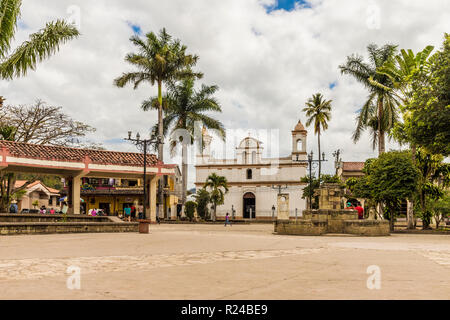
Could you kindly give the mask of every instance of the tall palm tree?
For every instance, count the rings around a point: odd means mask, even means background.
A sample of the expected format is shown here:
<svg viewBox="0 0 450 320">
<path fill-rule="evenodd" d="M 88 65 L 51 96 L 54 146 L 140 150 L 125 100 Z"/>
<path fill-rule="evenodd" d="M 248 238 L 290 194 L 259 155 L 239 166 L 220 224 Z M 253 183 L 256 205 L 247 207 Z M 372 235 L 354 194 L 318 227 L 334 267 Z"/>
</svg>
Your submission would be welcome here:
<svg viewBox="0 0 450 320">
<path fill-rule="evenodd" d="M 379 154 L 385 153 L 385 134 L 392 129 L 397 119 L 397 111 L 398 101 L 394 93 L 387 89 L 394 87 L 391 79 L 386 75 L 377 73 L 377 69 L 384 65 L 385 62 L 391 60 L 397 51 L 397 46 L 393 45 L 386 45 L 381 48 L 371 43 L 367 48 L 369 55 L 369 63 L 364 62 L 362 56 L 354 55 L 347 57 L 347 62 L 339 67 L 342 74 L 347 74 L 353 76 L 356 80 L 364 85 L 369 92 L 368 98 L 359 112 L 357 119 L 357 126 L 353 136 L 353 139 L 355 143 L 359 140 L 362 133 L 368 126 L 370 121 L 375 117 L 378 122 L 378 144 Z"/>
<path fill-rule="evenodd" d="M 37 63 L 42 61 L 50 56 L 58 50 L 60 45 L 80 35 L 76 27 L 62 20 L 47 23 L 45 27 L 39 31 L 30 35 L 29 40 L 24 42 L 12 52 L 10 52 L 13 39 L 17 30 L 17 22 L 20 17 L 20 9 L 22 2 L 21 0 L 0 0 L 0 79 L 12 80 L 15 77 L 25 76 L 29 69 L 35 70 Z"/>
<path fill-rule="evenodd" d="M 387 87 L 384 90 L 392 90 L 399 98 L 403 106 L 400 106 L 404 120 L 408 113 L 404 107 L 410 103 L 414 92 L 411 81 L 413 75 L 429 67 L 429 57 L 434 48 L 433 46 L 428 46 L 416 54 L 414 54 L 412 50 L 407 50 L 402 49 L 400 53 L 393 58 L 385 62 L 381 67 L 377 69 L 377 73 L 387 76 L 393 84 L 393 88 Z M 393 133 L 397 133 L 396 138 L 400 143 L 409 142 L 406 133 L 402 129 L 402 125 L 398 124 Z M 408 229 L 414 229 L 414 206 L 412 205 L 407 213 L 407 221 Z M 416 157 L 417 149 L 415 144 L 411 143 L 412 162 L 416 163 Z"/>
<path fill-rule="evenodd" d="M 178 39 L 174 39 L 167 33 L 165 27 L 157 35 L 152 32 L 146 34 L 144 40 L 136 35 L 132 36 L 130 40 L 137 48 L 138 53 L 130 53 L 126 55 L 125 61 L 136 67 L 139 71 L 124 73 L 119 77 L 114 80 L 114 84 L 118 87 L 122 88 L 129 83 L 134 85 L 134 89 L 137 89 L 142 82 L 149 82 L 152 86 L 157 84 L 158 90 L 158 136 L 159 142 L 162 142 L 163 136 L 163 106 L 162 85 L 177 80 L 188 77 L 194 77 L 201 78 L 203 74 L 194 72 L 190 69 L 198 62 L 198 56 L 186 54 L 187 47 L 181 44 Z M 163 162 L 163 143 L 158 143 L 158 159 Z"/>
<path fill-rule="evenodd" d="M 309 127 L 314 121 L 314 131 L 318 136 L 318 149 L 319 159 L 321 156 L 320 137 L 322 128 L 324 131 L 328 129 L 328 122 L 331 118 L 331 104 L 332 100 L 325 100 L 321 93 L 316 93 L 306 102 L 306 106 L 303 110 L 308 118 L 306 124 Z M 319 161 L 319 179 L 320 181 L 321 169 L 321 161 Z"/>
<path fill-rule="evenodd" d="M 204 187 L 206 189 L 210 189 L 210 198 L 213 205 L 213 221 L 216 221 L 216 214 L 217 206 L 224 203 L 224 196 L 229 190 L 227 180 L 224 176 L 219 176 L 215 173 L 213 173 L 207 177 Z"/>
<path fill-rule="evenodd" d="M 174 134 L 176 130 L 182 129 L 187 131 L 191 138 L 190 141 L 192 145 L 196 127 L 199 123 L 204 127 L 217 130 L 222 139 L 225 139 L 225 130 L 223 124 L 219 121 L 205 114 L 209 112 L 223 112 L 217 99 L 213 97 L 214 93 L 218 90 L 218 86 L 210 86 L 202 85 L 199 90 L 195 90 L 194 85 L 194 78 L 187 78 L 176 84 L 171 83 L 168 87 L 168 91 L 163 100 L 164 107 L 163 132 L 165 136 L 171 128 L 171 134 Z M 182 199 L 183 206 L 186 200 L 188 167 L 187 158 L 187 140 L 184 144 L 182 140 L 176 140 L 177 137 L 171 140 L 170 144 L 173 155 L 176 145 L 181 144 L 182 150 L 182 178 L 183 182 Z M 158 108 L 158 98 L 155 97 L 143 102 L 142 109 L 146 111 L 150 109 Z M 156 127 L 152 132 L 156 132 Z"/>
</svg>

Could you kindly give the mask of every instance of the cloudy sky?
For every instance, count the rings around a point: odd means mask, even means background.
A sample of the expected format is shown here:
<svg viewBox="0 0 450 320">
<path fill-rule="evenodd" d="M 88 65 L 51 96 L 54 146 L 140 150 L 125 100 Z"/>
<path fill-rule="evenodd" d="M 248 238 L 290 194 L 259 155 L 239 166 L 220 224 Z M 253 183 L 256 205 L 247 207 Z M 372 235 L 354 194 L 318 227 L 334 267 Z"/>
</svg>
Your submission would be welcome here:
<svg viewBox="0 0 450 320">
<path fill-rule="evenodd" d="M 377 154 L 372 151 L 369 138 L 365 135 L 357 145 L 350 141 L 355 125 L 355 116 L 368 94 L 363 87 L 347 76 L 341 76 L 338 68 L 352 52 L 365 55 L 367 44 L 372 43 L 380 45 L 391 43 L 417 51 L 428 45 L 441 46 L 444 32 L 450 32 L 450 1 L 446 0 L 372 0 L 313 0 L 309 1 L 277 0 L 131 0 L 127 1 L 111 0 L 23 0 L 22 15 L 16 39 L 18 43 L 27 39 L 29 34 L 42 28 L 47 21 L 63 18 L 78 23 L 82 36 L 61 47 L 60 51 L 24 78 L 0 82 L 1 94 L 6 97 L 9 104 L 30 104 L 39 98 L 52 105 L 60 106 L 74 118 L 97 128 L 97 132 L 87 138 L 110 149 L 124 151 L 135 151 L 134 146 L 122 141 L 129 129 L 144 134 L 156 122 L 157 112 L 142 112 L 139 107 L 142 100 L 157 93 L 157 89 L 146 84 L 135 90 L 130 87 L 120 89 L 113 86 L 113 79 L 132 68 L 124 62 L 125 54 L 134 50 L 128 39 L 135 33 L 142 35 L 165 27 L 169 33 L 187 45 L 189 52 L 200 56 L 197 68 L 205 74 L 200 83 L 219 85 L 220 89 L 217 95 L 224 111 L 219 117 L 229 132 L 229 145 L 251 132 L 278 132 L 280 156 L 289 155 L 291 146 L 290 132 L 300 118 L 305 123 L 305 116 L 301 111 L 305 102 L 312 94 L 320 92 L 328 99 L 333 99 L 332 120 L 322 139 L 323 149 L 331 160 L 333 150 L 342 149 L 344 161 L 362 161 Z M 317 150 L 317 140 L 311 132 L 308 139 L 308 149 Z M 180 157 L 170 158 L 167 152 L 166 162 L 179 163 Z M 325 167 L 330 174 L 334 169 L 332 160 Z M 191 169 L 189 185 L 194 181 L 193 167 Z M 388 148 L 399 148 L 394 144 L 388 144 Z"/>
</svg>

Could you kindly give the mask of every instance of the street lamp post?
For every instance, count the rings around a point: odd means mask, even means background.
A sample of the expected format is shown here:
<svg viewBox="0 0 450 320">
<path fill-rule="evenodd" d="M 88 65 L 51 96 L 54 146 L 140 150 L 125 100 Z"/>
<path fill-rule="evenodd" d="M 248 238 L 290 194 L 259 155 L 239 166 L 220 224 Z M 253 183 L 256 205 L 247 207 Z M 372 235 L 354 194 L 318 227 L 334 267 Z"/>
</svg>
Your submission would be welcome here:
<svg viewBox="0 0 450 320">
<path fill-rule="evenodd" d="M 143 190 L 144 194 L 143 205 L 143 219 L 146 219 L 147 215 L 146 216 L 147 196 L 146 180 L 147 158 L 147 150 L 149 146 L 153 144 L 158 145 L 160 140 L 156 139 L 141 139 L 139 133 L 136 134 L 136 138 L 131 138 L 132 132 L 128 130 L 128 137 L 123 140 L 131 141 L 134 145 L 136 145 L 139 150 L 143 151 L 143 155 L 144 159 L 143 164 L 144 168 L 143 179 Z"/>
<path fill-rule="evenodd" d="M 312 185 L 313 187 L 312 180 L 313 176 L 312 173 L 313 167 L 316 168 L 320 162 L 325 162 L 329 160 L 325 160 L 325 154 L 323 151 L 321 159 L 319 154 L 319 160 L 314 160 L 313 157 L 313 151 L 311 151 L 309 155 L 308 153 L 307 160 L 299 160 L 297 154 L 297 158 L 292 161 L 303 163 L 308 163 L 309 171 L 309 185 L 310 189 L 309 196 L 309 209 L 312 210 Z M 319 178 L 319 184 L 320 182 L 320 176 Z"/>
</svg>

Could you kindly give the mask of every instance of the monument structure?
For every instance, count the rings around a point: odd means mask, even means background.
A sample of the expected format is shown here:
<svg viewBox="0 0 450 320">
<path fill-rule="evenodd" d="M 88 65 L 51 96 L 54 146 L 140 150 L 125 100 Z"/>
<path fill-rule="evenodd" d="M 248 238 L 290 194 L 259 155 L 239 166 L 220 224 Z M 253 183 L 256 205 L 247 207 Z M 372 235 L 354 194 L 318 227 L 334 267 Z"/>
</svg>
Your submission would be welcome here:
<svg viewBox="0 0 450 320">
<path fill-rule="evenodd" d="M 359 235 L 362 236 L 386 236 L 390 234 L 389 227 L 389 222 L 385 220 L 370 220 L 358 219 L 358 215 L 356 210 L 344 209 L 341 208 L 341 200 L 344 195 L 343 188 L 338 184 L 324 184 L 315 192 L 319 199 L 319 210 L 305 210 L 303 215 L 300 219 L 290 220 L 278 219 L 275 223 L 275 232 L 278 234 L 301 235 L 320 235 L 334 233 Z"/>
</svg>

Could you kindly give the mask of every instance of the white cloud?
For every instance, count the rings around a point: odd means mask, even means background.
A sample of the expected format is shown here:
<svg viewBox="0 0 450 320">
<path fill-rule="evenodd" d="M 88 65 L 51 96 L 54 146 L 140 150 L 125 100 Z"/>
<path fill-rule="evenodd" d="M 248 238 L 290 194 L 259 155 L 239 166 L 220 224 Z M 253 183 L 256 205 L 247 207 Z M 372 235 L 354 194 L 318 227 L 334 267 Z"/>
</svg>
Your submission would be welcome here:
<svg viewBox="0 0 450 320">
<path fill-rule="evenodd" d="M 305 123 L 305 116 L 301 112 L 305 102 L 313 93 L 321 92 L 329 99 L 333 99 L 333 116 L 329 130 L 322 136 L 323 148 L 330 160 L 324 168 L 329 172 L 333 171 L 332 151 L 342 148 L 344 161 L 362 161 L 377 154 L 372 152 L 369 139 L 365 135 L 356 146 L 350 140 L 354 125 L 355 111 L 360 108 L 367 94 L 364 88 L 349 77 L 340 75 L 338 67 L 352 53 L 365 54 L 366 46 L 372 42 L 379 44 L 392 43 L 417 51 L 430 44 L 440 47 L 444 31 L 450 32 L 450 12 L 447 0 L 413 1 L 371 1 L 380 9 L 379 29 L 367 28 L 369 2 L 357 0 L 311 0 L 312 8 L 267 13 L 263 5 L 274 1 L 246 0 L 195 0 L 187 2 L 182 0 L 160 1 L 137 0 L 131 1 L 107 0 L 92 1 L 84 0 L 23 0 L 22 21 L 28 28 L 20 28 L 16 37 L 18 42 L 23 41 L 30 33 L 43 27 L 46 21 L 68 17 L 67 8 L 74 4 L 81 9 L 81 37 L 63 46 L 58 53 L 24 78 L 0 84 L 1 94 L 8 98 L 7 103 L 22 104 L 41 98 L 49 103 L 63 106 L 64 110 L 75 118 L 95 126 L 98 132 L 89 138 L 98 142 L 125 137 L 128 130 L 139 131 L 143 135 L 156 121 L 156 112 L 143 112 L 138 108 L 142 100 L 156 94 L 156 88 L 145 84 L 137 90 L 130 88 L 120 89 L 113 87 L 113 79 L 131 68 L 123 59 L 133 48 L 128 39 L 133 33 L 128 23 L 139 25 L 144 33 L 166 27 L 168 32 L 188 46 L 188 51 L 200 55 L 198 67 L 205 75 L 202 83 L 219 85 L 220 90 L 217 95 L 223 107 L 222 121 L 229 129 L 280 129 L 280 149 L 283 156 L 291 152 L 290 132 L 299 118 Z M 135 151 L 133 145 L 104 143 L 108 148 L 130 151 Z M 308 140 L 308 149 L 317 150 L 317 139 L 311 132 Z M 329 83 L 337 83 L 333 90 L 329 89 Z M 194 180 L 192 168 L 189 183 Z M 178 156 L 171 161 L 180 162 Z"/>
</svg>

